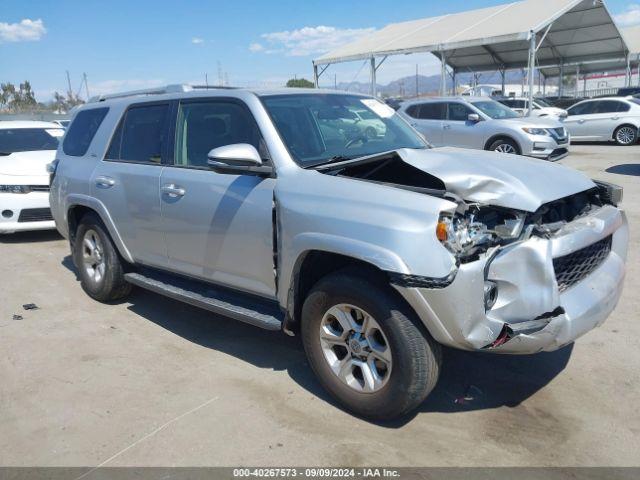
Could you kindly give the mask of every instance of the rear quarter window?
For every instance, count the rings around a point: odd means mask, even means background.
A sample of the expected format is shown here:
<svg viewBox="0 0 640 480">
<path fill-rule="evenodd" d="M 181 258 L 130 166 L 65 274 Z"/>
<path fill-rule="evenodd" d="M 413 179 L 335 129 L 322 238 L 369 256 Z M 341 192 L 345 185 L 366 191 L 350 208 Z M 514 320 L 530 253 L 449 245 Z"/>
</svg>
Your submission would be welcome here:
<svg viewBox="0 0 640 480">
<path fill-rule="evenodd" d="M 85 155 L 97 131 L 105 117 L 109 109 L 106 107 L 81 111 L 77 114 L 66 133 L 63 143 L 63 151 L 66 155 L 75 156 L 81 156 Z"/>
</svg>

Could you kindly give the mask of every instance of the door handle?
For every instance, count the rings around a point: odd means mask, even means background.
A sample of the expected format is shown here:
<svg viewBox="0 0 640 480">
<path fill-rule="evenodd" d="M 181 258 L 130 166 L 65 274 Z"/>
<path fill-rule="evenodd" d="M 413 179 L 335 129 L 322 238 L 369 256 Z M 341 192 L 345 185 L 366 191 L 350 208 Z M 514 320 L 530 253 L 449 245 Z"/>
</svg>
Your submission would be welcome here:
<svg viewBox="0 0 640 480">
<path fill-rule="evenodd" d="M 611 120 L 615 120 L 613 121 L 618 120 L 619 120 L 620 117 L 616 116 L 611 118 L 613 119 Z"/>
<path fill-rule="evenodd" d="M 444 126 L 443 124 L 443 129 L 447 130 L 451 128 L 451 126 L 447 124 L 445 124 Z"/>
<path fill-rule="evenodd" d="M 175 198 L 184 196 L 186 192 L 184 188 L 179 187 L 174 184 L 165 184 L 161 189 L 162 193 L 167 195 L 170 197 Z"/>
<path fill-rule="evenodd" d="M 584 119 L 580 119 L 579 121 L 578 119 L 578 123 L 582 124 L 586 122 L 585 121 Z"/>
<path fill-rule="evenodd" d="M 96 177 L 95 182 L 96 186 L 100 188 L 110 188 L 114 186 L 115 185 L 115 181 L 113 178 L 105 176 L 100 176 Z"/>
</svg>

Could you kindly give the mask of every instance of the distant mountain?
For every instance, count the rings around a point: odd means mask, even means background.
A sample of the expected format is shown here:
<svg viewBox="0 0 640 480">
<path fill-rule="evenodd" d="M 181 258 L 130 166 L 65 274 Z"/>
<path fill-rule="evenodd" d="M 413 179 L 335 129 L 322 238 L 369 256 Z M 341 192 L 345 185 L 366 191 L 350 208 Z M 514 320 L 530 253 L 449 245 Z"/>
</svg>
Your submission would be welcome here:
<svg viewBox="0 0 640 480">
<path fill-rule="evenodd" d="M 416 96 L 416 75 L 401 78 L 393 81 L 385 85 L 377 84 L 377 90 L 379 94 L 385 97 L 411 97 Z M 417 75 L 418 87 L 418 93 L 421 95 L 438 92 L 440 88 L 440 75 L 430 75 L 432 76 Z M 366 82 L 341 82 L 336 85 L 339 90 L 347 90 L 352 92 L 365 93 L 370 93 L 370 83 Z M 508 71 L 506 75 L 506 83 L 511 84 L 519 84 L 522 80 L 522 74 L 517 71 Z M 500 84 L 500 78 L 498 74 L 482 74 L 479 79 L 479 83 Z M 470 84 L 473 78 L 472 73 L 457 74 L 458 85 Z M 448 85 L 451 86 L 451 80 L 448 78 Z"/>
</svg>

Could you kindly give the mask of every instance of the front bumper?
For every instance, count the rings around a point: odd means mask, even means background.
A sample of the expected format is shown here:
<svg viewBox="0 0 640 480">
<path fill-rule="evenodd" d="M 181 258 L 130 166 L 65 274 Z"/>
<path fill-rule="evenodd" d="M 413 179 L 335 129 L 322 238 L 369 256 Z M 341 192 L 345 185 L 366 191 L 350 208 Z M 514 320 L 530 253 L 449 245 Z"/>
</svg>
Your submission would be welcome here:
<svg viewBox="0 0 640 480">
<path fill-rule="evenodd" d="M 396 287 L 416 311 L 436 340 L 444 344 L 462 349 L 524 354 L 555 350 L 571 342 L 602 323 L 614 309 L 622 292 L 628 241 L 628 226 L 624 213 L 615 207 L 606 206 L 588 215 L 568 224 L 549 239 L 537 237 L 501 248 L 477 261 L 461 265 L 452 283 L 443 288 L 416 288 Z M 570 254 L 611 236 L 611 250 L 594 271 L 564 291 L 559 289 L 552 259 Z M 498 285 L 497 301 L 489 311 L 485 311 L 483 287 L 487 279 Z M 511 333 L 503 344 L 505 332 Z"/>
<path fill-rule="evenodd" d="M 55 223 L 50 215 L 42 215 L 45 211 L 49 211 L 49 193 L 45 191 L 40 192 L 32 192 L 24 194 L 0 193 L 0 234 L 12 233 L 20 231 L 55 229 Z M 41 220 L 45 218 L 48 220 Z"/>
<path fill-rule="evenodd" d="M 566 138 L 559 139 L 552 136 L 529 136 L 527 140 L 522 147 L 523 151 L 523 155 L 550 161 L 557 161 L 569 155 L 570 137 L 567 133 Z"/>
</svg>

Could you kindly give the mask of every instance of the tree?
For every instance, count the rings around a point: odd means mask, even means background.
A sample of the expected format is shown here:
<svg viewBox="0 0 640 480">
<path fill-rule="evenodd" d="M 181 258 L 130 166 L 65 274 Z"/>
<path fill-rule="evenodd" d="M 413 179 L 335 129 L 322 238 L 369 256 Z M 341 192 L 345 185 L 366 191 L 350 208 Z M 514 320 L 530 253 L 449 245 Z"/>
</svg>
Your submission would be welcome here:
<svg viewBox="0 0 640 480">
<path fill-rule="evenodd" d="M 313 82 L 303 78 L 299 78 L 301 79 L 291 79 L 286 83 L 286 87 L 295 88 L 315 88 Z"/>
</svg>

